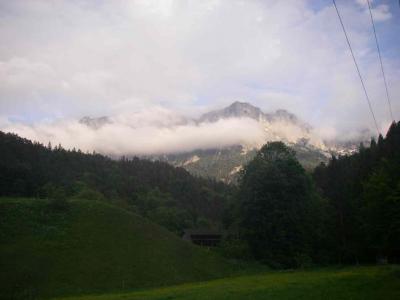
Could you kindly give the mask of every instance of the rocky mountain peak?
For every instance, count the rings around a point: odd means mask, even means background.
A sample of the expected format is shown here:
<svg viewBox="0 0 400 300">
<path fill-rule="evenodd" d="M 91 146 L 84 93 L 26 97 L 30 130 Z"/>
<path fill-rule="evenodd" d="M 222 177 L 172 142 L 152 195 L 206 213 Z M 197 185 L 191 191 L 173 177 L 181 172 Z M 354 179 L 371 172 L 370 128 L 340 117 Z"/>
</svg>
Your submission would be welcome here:
<svg viewBox="0 0 400 300">
<path fill-rule="evenodd" d="M 278 109 L 277 111 L 276 109 L 275 115 L 279 117 L 284 118 L 290 119 L 297 120 L 297 117 L 293 114 L 284 109 Z"/>
<path fill-rule="evenodd" d="M 260 108 L 254 106 L 246 102 L 241 102 L 237 101 L 226 107 L 219 110 L 212 111 L 202 115 L 199 120 L 199 122 L 215 122 L 221 119 L 234 118 L 241 118 L 246 117 L 251 118 L 256 120 L 260 120 L 264 115 Z"/>
<path fill-rule="evenodd" d="M 260 108 L 254 106 L 246 102 L 242 102 L 236 101 L 226 108 L 225 111 L 229 112 L 232 116 L 239 117 L 245 116 L 254 117 L 258 117 L 263 114 Z"/>
</svg>

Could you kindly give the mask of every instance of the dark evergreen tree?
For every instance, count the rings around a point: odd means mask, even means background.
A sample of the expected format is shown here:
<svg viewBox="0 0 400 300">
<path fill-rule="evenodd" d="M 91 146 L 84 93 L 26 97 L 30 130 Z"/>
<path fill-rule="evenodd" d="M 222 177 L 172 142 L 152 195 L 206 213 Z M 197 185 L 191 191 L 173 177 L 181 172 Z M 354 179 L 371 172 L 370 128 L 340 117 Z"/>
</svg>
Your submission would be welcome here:
<svg viewBox="0 0 400 300">
<path fill-rule="evenodd" d="M 388 257 L 390 261 L 399 261 L 400 256 L 399 227 L 400 211 L 398 197 L 398 191 L 400 183 L 400 123 L 393 122 L 385 138 L 379 135 L 377 144 L 373 138 L 369 147 L 360 148 L 358 153 L 348 156 L 344 156 L 337 158 L 332 158 L 327 166 L 323 165 L 316 168 L 313 174 L 314 179 L 322 196 L 327 198 L 333 210 L 332 244 L 335 248 L 336 260 L 340 262 L 374 261 L 378 257 Z"/>
<path fill-rule="evenodd" d="M 311 180 L 297 160 L 294 152 L 280 142 L 273 142 L 263 146 L 254 159 L 245 168 L 240 180 L 239 190 L 240 208 L 242 236 L 249 244 L 256 259 L 262 260 L 271 265 L 287 267 L 300 266 L 311 261 L 313 250 L 312 240 L 317 237 L 315 222 L 319 217 L 314 214 L 319 210 L 312 207 L 318 203 Z"/>
</svg>

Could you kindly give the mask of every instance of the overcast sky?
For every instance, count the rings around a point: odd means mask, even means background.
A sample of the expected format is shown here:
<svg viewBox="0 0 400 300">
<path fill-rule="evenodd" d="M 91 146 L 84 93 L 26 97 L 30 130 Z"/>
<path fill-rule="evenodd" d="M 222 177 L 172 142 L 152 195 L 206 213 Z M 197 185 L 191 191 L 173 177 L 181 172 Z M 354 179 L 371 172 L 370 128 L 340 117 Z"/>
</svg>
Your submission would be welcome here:
<svg viewBox="0 0 400 300">
<path fill-rule="evenodd" d="M 227 105 L 236 100 L 247 101 L 268 111 L 280 108 L 288 109 L 316 127 L 333 128 L 340 132 L 366 127 L 373 129 L 372 119 L 338 19 L 331 1 L 327 0 L 262 0 L 258 1 L 214 0 L 68 1 L 14 1 L 0 0 L 0 126 L 23 123 L 34 124 L 55 120 L 78 118 L 84 116 L 119 115 L 157 107 L 191 115 Z M 336 0 L 346 27 L 363 75 L 379 125 L 383 128 L 390 122 L 390 118 L 373 33 L 365 0 Z M 400 118 L 400 9 L 398 0 L 376 0 L 372 3 L 395 119 Z"/>
</svg>

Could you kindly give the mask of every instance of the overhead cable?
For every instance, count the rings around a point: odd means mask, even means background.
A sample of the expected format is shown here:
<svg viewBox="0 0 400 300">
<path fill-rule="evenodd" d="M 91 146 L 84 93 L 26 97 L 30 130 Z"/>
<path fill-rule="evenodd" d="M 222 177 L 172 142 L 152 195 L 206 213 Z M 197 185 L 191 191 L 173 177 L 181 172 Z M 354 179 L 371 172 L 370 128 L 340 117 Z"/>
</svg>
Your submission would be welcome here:
<svg viewBox="0 0 400 300">
<path fill-rule="evenodd" d="M 372 25 L 375 39 L 378 53 L 381 69 L 384 83 L 385 87 L 388 105 L 390 113 L 391 120 L 394 121 L 394 119 L 391 104 L 386 78 L 382 61 L 381 53 L 378 40 L 377 37 L 376 30 L 371 7 L 370 0 L 365 0 L 367 1 Z"/>
<path fill-rule="evenodd" d="M 337 6 L 335 0 L 332 0 L 335 8 L 342 28 L 348 45 L 358 74 L 362 87 L 364 91 L 365 97 L 367 101 L 375 126 L 379 136 L 380 133 L 379 128 L 380 127 L 378 127 L 374 112 L 365 86 L 361 73 L 359 68 L 354 54 L 347 34 L 345 27 L 340 14 Z"/>
</svg>

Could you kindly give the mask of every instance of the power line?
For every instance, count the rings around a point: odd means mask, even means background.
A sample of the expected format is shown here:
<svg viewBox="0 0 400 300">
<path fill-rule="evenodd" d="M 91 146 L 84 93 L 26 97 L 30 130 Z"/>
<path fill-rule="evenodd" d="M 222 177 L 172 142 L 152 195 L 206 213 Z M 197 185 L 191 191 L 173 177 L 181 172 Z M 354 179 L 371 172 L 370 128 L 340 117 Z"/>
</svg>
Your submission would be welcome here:
<svg viewBox="0 0 400 300">
<path fill-rule="evenodd" d="M 390 113 L 390 115 L 393 122 L 394 120 L 390 98 L 385 74 L 382 61 L 380 48 L 379 45 L 376 32 L 375 25 L 373 18 L 372 13 L 370 2 L 370 0 L 367 0 L 368 5 L 369 9 L 370 17 L 372 25 L 376 43 L 378 53 L 380 62 L 381 69 L 383 77 L 385 87 L 386 91 L 387 100 Z"/>
<path fill-rule="evenodd" d="M 335 0 L 332 0 L 338 16 L 339 20 L 345 36 L 348 45 L 358 74 L 361 82 L 362 87 L 364 91 L 366 99 L 368 103 L 369 108 L 375 124 L 376 129 L 379 135 L 380 133 L 375 116 L 371 104 L 362 76 L 357 63 L 348 37 L 344 26 L 343 22 L 336 4 Z"/>
</svg>

